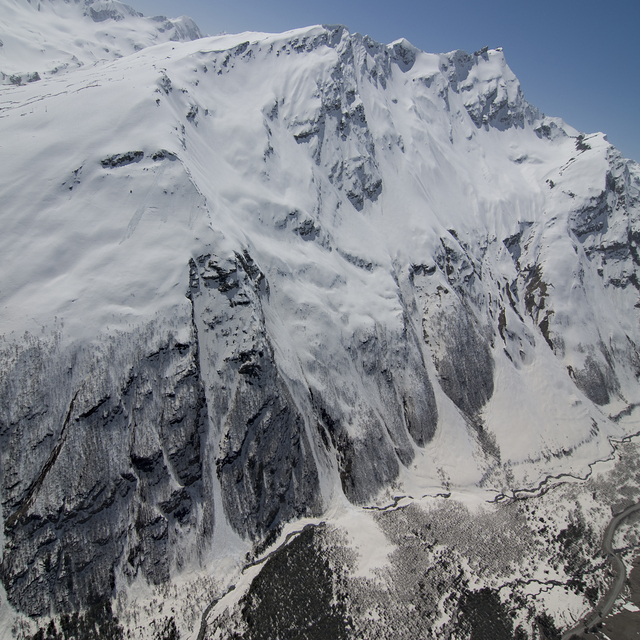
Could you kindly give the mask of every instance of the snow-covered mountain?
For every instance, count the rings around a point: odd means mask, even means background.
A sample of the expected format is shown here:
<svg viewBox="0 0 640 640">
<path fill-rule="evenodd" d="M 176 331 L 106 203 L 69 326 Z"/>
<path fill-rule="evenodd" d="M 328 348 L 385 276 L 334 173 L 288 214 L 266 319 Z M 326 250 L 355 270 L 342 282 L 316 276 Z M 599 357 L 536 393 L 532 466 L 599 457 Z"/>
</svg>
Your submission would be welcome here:
<svg viewBox="0 0 640 640">
<path fill-rule="evenodd" d="M 111 603 L 137 634 L 197 631 L 196 616 L 234 582 L 245 558 L 304 524 L 341 522 L 368 549 L 389 549 L 401 529 L 366 509 L 445 493 L 465 502 L 502 501 L 548 486 L 549 478 L 586 477 L 596 461 L 610 457 L 612 441 L 638 432 L 640 356 L 639 304 L 640 166 L 621 157 L 602 134 L 584 135 L 528 104 L 500 49 L 427 55 L 403 40 L 385 46 L 339 26 L 318 26 L 277 35 L 253 33 L 202 39 L 191 20 L 146 19 L 119 2 L 0 0 L 0 70 L 8 84 L 0 89 L 1 359 L 0 420 L 5 627 Z M 190 585 L 175 601 L 183 616 L 167 618 L 165 631 L 139 624 L 134 599 L 170 598 L 171 588 Z M 438 594 L 424 629 L 444 629 L 454 617 Z M 343 548 L 331 535 L 308 528 L 300 539 L 314 549 Z M 335 588 L 321 553 L 317 570 L 325 589 Z M 227 611 L 228 628 L 257 638 Z M 244 616 L 257 601 L 237 591 Z M 350 612 L 352 629 L 374 620 Z M 201 607 L 189 618 L 189 597 Z M 337 621 L 349 617 L 331 605 Z"/>
<path fill-rule="evenodd" d="M 170 41 L 181 42 L 203 37 L 196 24 L 185 15 L 173 21 L 161 16 L 146 18 L 129 6 L 115 0 L 4 0 L 0 17 L 0 84 L 19 84 L 31 82 L 102 61 L 118 59 L 149 46 Z"/>
</svg>

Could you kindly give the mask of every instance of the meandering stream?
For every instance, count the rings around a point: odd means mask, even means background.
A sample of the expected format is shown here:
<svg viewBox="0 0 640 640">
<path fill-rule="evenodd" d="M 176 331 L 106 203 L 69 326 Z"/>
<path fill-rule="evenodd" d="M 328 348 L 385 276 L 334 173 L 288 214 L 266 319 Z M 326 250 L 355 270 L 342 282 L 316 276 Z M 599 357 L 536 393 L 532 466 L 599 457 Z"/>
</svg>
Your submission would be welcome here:
<svg viewBox="0 0 640 640">
<path fill-rule="evenodd" d="M 640 501 L 614 516 L 611 520 L 604 533 L 602 543 L 602 549 L 610 562 L 616 574 L 616 578 L 614 582 L 595 608 L 577 625 L 564 633 L 561 640 L 569 640 L 573 636 L 578 636 L 599 622 L 609 614 L 625 583 L 627 577 L 626 568 L 620 557 L 614 551 L 612 547 L 613 537 L 617 528 L 624 519 L 631 514 L 640 510 Z"/>
</svg>

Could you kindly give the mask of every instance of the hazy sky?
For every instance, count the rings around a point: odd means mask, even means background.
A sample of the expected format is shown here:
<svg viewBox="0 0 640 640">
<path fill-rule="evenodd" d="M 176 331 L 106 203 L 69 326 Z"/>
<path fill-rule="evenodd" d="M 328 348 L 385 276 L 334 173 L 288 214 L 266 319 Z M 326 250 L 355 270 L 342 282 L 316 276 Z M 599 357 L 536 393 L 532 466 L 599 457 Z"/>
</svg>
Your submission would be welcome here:
<svg viewBox="0 0 640 640">
<path fill-rule="evenodd" d="M 379 0 L 320 0 L 313 2 L 286 0 L 236 0 L 225 3 L 213 0 L 124 0 L 146 15 L 191 16 L 205 33 L 212 35 L 225 31 L 231 33 L 249 30 L 275 32 L 316 24 L 344 24 L 353 32 L 358 31 L 386 44 L 402 36 L 424 51 L 440 53 L 460 48 L 472 53 L 484 46 L 503 47 L 508 64 L 518 77 L 526 98 L 548 115 L 561 117 L 572 126 L 587 133 L 602 131 L 623 154 L 640 162 L 640 0 L 438 0 L 402 0 L 392 3 Z"/>
</svg>

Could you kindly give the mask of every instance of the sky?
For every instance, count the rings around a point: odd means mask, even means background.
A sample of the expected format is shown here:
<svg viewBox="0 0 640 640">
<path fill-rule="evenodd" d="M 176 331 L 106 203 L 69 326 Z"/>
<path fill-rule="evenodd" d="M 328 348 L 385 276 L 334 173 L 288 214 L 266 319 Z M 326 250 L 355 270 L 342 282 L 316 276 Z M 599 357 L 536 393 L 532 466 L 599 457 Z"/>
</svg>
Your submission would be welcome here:
<svg viewBox="0 0 640 640">
<path fill-rule="evenodd" d="M 558 116 L 577 129 L 586 133 L 602 132 L 627 157 L 640 162 L 640 0 L 475 0 L 406 0 L 392 3 L 381 0 L 320 0 L 312 3 L 292 0 L 235 0 L 231 2 L 211 0 L 124 0 L 145 15 L 191 16 L 203 32 L 211 35 L 249 31 L 279 32 L 316 24 L 345 24 L 351 32 L 366 34 L 385 44 L 404 37 L 423 51 L 437 53 L 460 49 L 472 52 L 484 47 L 503 47 L 507 62 L 518 78 L 527 100 L 549 116 Z"/>
</svg>

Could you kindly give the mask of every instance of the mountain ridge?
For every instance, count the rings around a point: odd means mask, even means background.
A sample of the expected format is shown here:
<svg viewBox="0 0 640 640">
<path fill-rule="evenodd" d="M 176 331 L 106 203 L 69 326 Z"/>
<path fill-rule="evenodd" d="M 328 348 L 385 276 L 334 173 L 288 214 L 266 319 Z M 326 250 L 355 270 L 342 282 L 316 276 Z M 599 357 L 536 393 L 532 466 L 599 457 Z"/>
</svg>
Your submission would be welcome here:
<svg viewBox="0 0 640 640">
<path fill-rule="evenodd" d="M 128 5 L 114 0 L 33 0 L 6 0 L 0 24 L 0 33 L 5 34 L 0 40 L 0 84 L 20 84 L 38 81 L 42 78 L 105 60 L 116 59 L 160 42 L 193 40 L 203 37 L 194 21 L 185 16 L 172 21 L 160 15 L 148 19 Z M 69 24 L 74 24 L 73 39 L 68 31 Z"/>
</svg>

